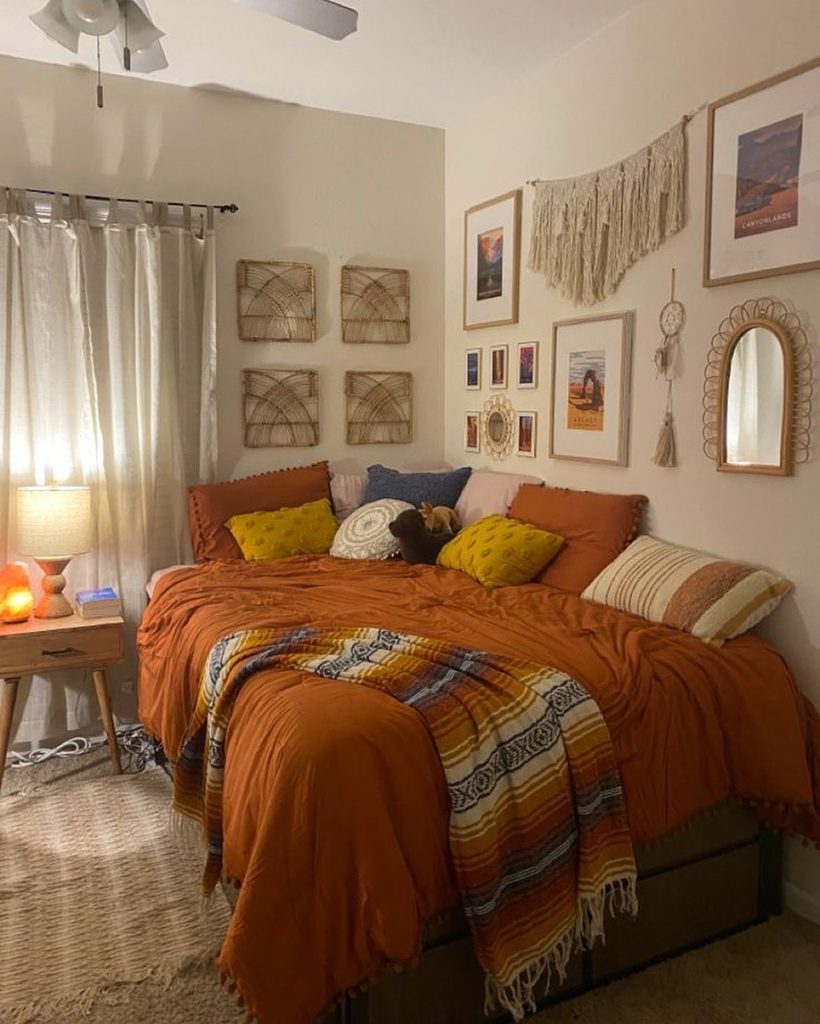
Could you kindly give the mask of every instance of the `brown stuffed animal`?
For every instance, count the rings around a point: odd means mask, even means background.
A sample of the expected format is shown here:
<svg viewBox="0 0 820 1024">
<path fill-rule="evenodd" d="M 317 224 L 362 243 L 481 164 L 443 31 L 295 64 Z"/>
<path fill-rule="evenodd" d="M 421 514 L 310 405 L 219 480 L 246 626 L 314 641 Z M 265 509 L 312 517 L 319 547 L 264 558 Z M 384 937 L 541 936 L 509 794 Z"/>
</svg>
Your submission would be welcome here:
<svg viewBox="0 0 820 1024">
<path fill-rule="evenodd" d="M 457 514 L 453 509 L 445 506 L 432 506 L 427 502 L 423 502 L 421 506 L 421 514 L 428 532 L 432 534 L 453 533 L 457 532 L 460 526 Z"/>
<path fill-rule="evenodd" d="M 434 535 L 428 532 L 422 513 L 416 509 L 408 509 L 398 515 L 396 519 L 389 524 L 390 533 L 398 539 L 402 557 L 410 564 L 435 564 L 440 549 L 452 539 L 452 534 L 448 533 Z"/>
</svg>

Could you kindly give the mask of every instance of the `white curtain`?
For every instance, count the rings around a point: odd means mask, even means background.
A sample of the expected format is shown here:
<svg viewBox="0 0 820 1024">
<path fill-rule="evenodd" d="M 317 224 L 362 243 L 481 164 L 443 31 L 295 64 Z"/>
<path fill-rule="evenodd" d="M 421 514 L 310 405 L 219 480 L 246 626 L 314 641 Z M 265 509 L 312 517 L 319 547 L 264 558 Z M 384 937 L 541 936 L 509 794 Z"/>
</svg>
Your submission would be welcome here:
<svg viewBox="0 0 820 1024">
<path fill-rule="evenodd" d="M 105 226 L 92 226 L 80 200 L 54 198 L 51 217 L 40 219 L 24 193 L 0 190 L 0 559 L 16 558 L 14 520 L 15 486 L 50 481 L 91 485 L 96 539 L 90 554 L 74 557 L 67 571 L 68 591 L 90 586 L 116 585 L 123 599 L 131 657 L 121 670 L 108 672 L 116 711 L 122 719 L 134 718 L 136 672 L 132 638 L 145 603 L 144 585 L 154 569 L 191 559 L 185 493 L 191 483 L 213 479 L 216 462 L 215 372 L 216 368 L 215 239 L 210 225 L 200 238 L 187 226 L 165 226 L 166 210 L 140 207 L 136 224 L 119 223 L 117 203 L 112 202 Z M 39 742 L 76 730 L 99 733 L 99 720 L 87 681 L 76 672 L 33 680 L 21 693 L 22 717 L 13 740 Z M 35 586 L 42 573 L 32 564 Z"/>
</svg>

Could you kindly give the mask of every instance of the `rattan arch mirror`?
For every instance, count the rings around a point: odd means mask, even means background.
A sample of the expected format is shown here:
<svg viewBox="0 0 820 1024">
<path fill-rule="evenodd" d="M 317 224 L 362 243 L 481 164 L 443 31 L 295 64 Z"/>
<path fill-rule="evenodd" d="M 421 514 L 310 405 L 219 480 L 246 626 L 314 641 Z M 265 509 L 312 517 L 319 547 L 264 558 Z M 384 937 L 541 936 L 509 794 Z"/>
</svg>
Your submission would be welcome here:
<svg viewBox="0 0 820 1024">
<path fill-rule="evenodd" d="M 753 473 L 786 476 L 792 473 L 794 462 L 807 461 L 810 445 L 813 383 L 810 347 L 799 318 L 778 300 L 766 298 L 750 300 L 733 308 L 714 336 L 707 363 L 704 385 L 704 450 L 722 472 Z"/>
</svg>

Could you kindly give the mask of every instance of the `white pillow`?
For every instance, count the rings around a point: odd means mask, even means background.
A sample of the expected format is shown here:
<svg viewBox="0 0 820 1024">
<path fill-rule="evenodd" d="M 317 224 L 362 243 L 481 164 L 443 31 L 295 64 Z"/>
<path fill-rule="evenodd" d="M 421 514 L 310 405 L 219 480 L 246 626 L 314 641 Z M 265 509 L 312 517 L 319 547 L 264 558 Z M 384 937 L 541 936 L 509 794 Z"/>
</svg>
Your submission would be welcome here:
<svg viewBox="0 0 820 1024">
<path fill-rule="evenodd" d="M 330 487 L 334 510 L 339 521 L 346 519 L 354 510 L 360 506 L 367 482 L 367 475 L 363 473 L 333 473 L 330 482 Z"/>
<path fill-rule="evenodd" d="M 415 507 L 410 503 L 395 499 L 381 499 L 362 506 L 350 514 L 339 527 L 330 550 L 330 554 L 337 557 L 362 560 L 382 560 L 398 555 L 400 550 L 398 541 L 389 531 L 389 524 L 402 512 Z"/>
<path fill-rule="evenodd" d="M 543 484 L 542 480 L 535 476 L 480 470 L 474 470 L 462 491 L 455 508 L 461 524 L 467 526 L 487 516 L 496 514 L 505 516 L 520 487 L 524 484 Z"/>
</svg>

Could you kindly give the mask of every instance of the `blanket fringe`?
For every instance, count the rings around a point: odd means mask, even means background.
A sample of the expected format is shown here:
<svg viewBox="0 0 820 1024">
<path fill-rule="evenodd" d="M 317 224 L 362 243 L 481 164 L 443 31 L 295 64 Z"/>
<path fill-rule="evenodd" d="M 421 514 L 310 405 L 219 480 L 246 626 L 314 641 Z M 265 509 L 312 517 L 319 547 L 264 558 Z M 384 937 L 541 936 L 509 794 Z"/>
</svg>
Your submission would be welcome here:
<svg viewBox="0 0 820 1024">
<path fill-rule="evenodd" d="M 576 921 L 549 951 L 535 958 L 521 968 L 511 981 L 503 983 L 488 973 L 485 978 L 485 1014 L 489 1016 L 499 1007 L 509 1012 L 516 1022 L 521 1021 L 528 1012 L 533 1014 L 537 1010 L 536 987 L 543 979 L 545 994 L 549 992 L 555 976 L 559 984 L 565 979 L 570 958 L 577 950 L 590 948 L 597 939 L 604 939 L 606 914 L 628 913 L 635 917 L 638 911 L 637 880 L 635 874 L 610 881 L 597 893 L 579 898 Z"/>
<path fill-rule="evenodd" d="M 203 827 L 200 820 L 184 812 L 177 806 L 172 804 L 169 810 L 168 827 L 169 833 L 176 838 L 187 843 L 194 843 L 201 848 L 207 848 L 207 843 Z"/>
</svg>

